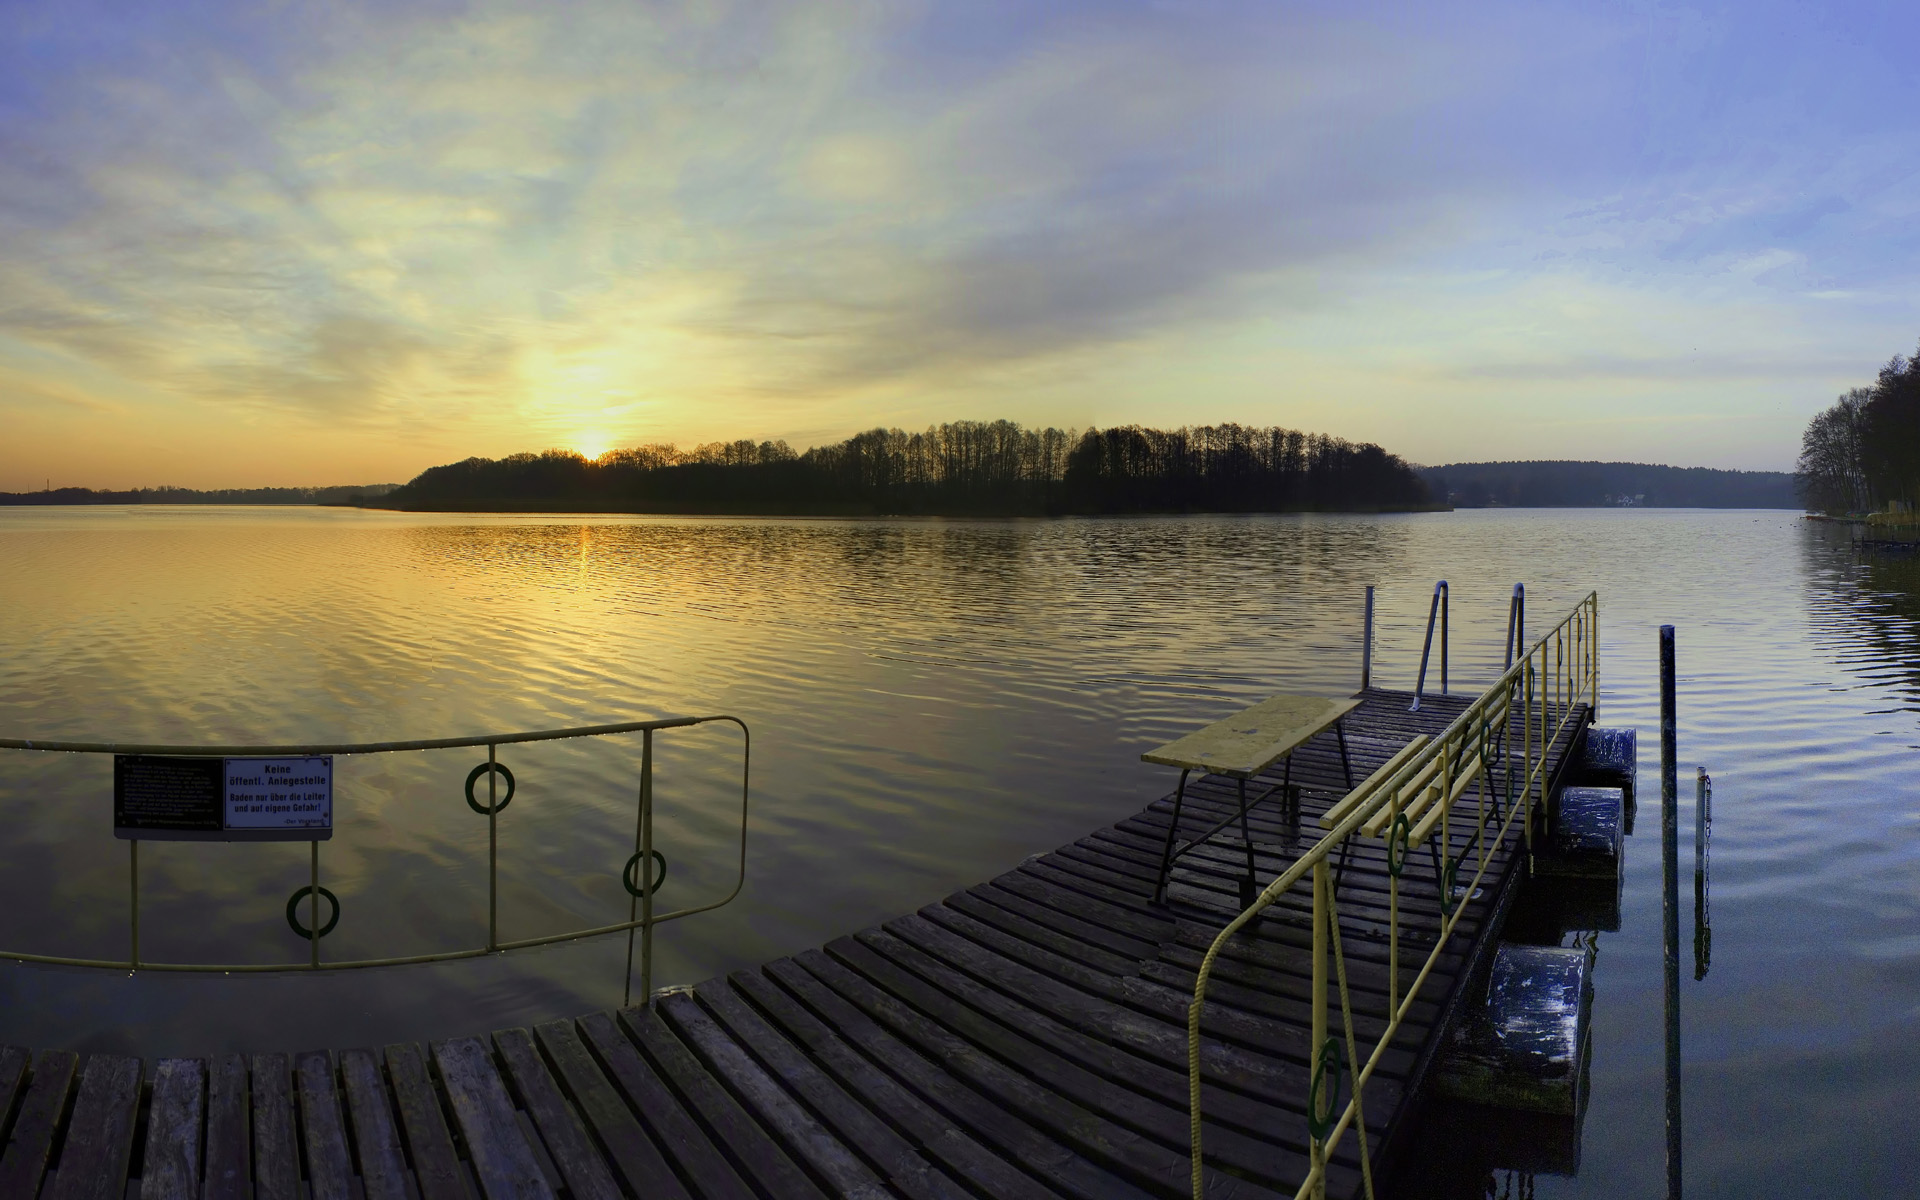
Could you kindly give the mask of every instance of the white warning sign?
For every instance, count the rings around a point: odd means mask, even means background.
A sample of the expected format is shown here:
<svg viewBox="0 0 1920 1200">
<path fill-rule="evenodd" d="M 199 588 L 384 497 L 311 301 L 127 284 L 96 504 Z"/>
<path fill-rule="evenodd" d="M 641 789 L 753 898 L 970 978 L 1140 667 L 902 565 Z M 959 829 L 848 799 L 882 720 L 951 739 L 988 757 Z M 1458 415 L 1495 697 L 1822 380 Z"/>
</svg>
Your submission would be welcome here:
<svg viewBox="0 0 1920 1200">
<path fill-rule="evenodd" d="M 225 760 L 224 801 L 224 826 L 227 831 L 331 831 L 333 822 L 333 765 L 331 755 L 281 758 L 229 758 Z"/>
</svg>

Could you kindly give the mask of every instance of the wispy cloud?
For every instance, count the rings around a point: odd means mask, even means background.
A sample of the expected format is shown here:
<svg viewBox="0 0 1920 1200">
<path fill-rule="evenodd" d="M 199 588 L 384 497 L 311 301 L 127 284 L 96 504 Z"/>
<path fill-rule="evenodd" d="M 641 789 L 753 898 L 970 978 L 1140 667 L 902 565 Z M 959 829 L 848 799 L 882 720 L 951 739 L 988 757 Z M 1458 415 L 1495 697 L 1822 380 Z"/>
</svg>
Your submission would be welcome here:
<svg viewBox="0 0 1920 1200">
<path fill-rule="evenodd" d="M 1583 7 L 807 5 L 487 5 L 140 9 L 11 6 L 0 18 L 0 381 L 0 407 L 84 396 L 168 421 L 326 438 L 338 458 L 358 439 L 419 465 L 603 433 L 622 439 L 837 435 L 866 423 L 1002 413 L 1030 420 L 1318 420 L 1424 458 L 1478 411 L 1472 385 L 1537 387 L 1542 405 L 1587 406 L 1608 379 L 1710 413 L 1758 383 L 1813 408 L 1852 362 L 1864 374 L 1920 327 L 1910 285 L 1920 261 L 1911 189 L 1911 82 L 1894 59 L 1865 62 L 1798 10 L 1595 14 Z M 32 475 L 52 444 L 0 450 L 0 476 Z M 1792 435 L 1789 412 L 1762 436 Z"/>
</svg>

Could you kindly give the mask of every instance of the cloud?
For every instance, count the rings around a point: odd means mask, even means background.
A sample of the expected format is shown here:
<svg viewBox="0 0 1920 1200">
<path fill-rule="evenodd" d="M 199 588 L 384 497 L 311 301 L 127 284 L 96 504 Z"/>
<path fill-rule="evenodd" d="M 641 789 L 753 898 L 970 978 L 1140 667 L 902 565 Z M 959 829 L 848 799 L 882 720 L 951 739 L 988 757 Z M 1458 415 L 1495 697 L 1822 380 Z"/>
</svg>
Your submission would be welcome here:
<svg viewBox="0 0 1920 1200">
<path fill-rule="evenodd" d="M 1841 65 L 1844 46 L 1779 9 L 1736 22 L 1707 12 L 1597 14 L 1576 6 L 890 6 L 852 2 L 783 10 L 733 4 L 345 5 L 298 11 L 8 9 L 0 74 L 0 366 L 83 391 L 106 379 L 208 422 L 361 429 L 492 452 L 610 420 L 619 439 L 843 432 L 872 420 L 947 417 L 984 397 L 1023 419 L 1102 415 L 1111 363 L 1150 363 L 1164 422 L 1217 419 L 1206 392 L 1177 384 L 1250 341 L 1352 349 L 1354 403 L 1421 410 L 1420 386 L 1522 381 L 1589 399 L 1591 386 L 1820 378 L 1914 318 L 1913 130 L 1884 115 L 1914 90 L 1890 62 L 1829 76 L 1794 55 Z M 1276 351 L 1258 359 L 1268 392 L 1287 393 L 1301 358 Z M 1602 331 L 1545 294 L 1609 295 Z M 1620 315 L 1639 308 L 1685 328 L 1685 351 Z M 1780 355 L 1756 359 L 1748 341 L 1799 323 Z"/>
</svg>

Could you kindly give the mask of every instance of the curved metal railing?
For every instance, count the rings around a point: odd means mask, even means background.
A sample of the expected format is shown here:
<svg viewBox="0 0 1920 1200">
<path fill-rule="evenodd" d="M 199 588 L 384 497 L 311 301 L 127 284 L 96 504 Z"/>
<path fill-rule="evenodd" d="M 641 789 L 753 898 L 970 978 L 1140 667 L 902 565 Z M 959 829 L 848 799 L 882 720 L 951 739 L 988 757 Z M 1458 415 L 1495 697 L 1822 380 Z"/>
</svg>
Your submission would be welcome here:
<svg viewBox="0 0 1920 1200">
<path fill-rule="evenodd" d="M 339 920 L 339 901 L 320 885 L 320 841 L 311 840 L 310 879 L 287 903 L 287 919 L 310 944 L 306 963 L 190 963 L 143 960 L 140 951 L 139 837 L 129 837 L 129 956 L 123 959 L 69 957 L 0 949 L 0 960 L 116 970 L 221 973 L 341 970 L 459 960 L 625 932 L 629 934 L 627 969 L 629 1001 L 636 930 L 640 941 L 642 997 L 652 996 L 652 931 L 655 926 L 727 905 L 741 893 L 746 875 L 746 830 L 750 800 L 750 731 L 743 719 L 727 714 L 676 717 L 559 729 L 459 737 L 356 743 L 197 744 L 191 745 L 0 738 L 0 749 L 54 753 L 231 758 L 342 756 L 485 747 L 488 758 L 467 776 L 467 803 L 488 819 L 487 878 L 488 923 L 486 945 L 413 955 L 328 961 L 320 957 L 321 940 Z M 501 746 L 635 733 L 643 734 L 634 852 L 621 876 L 631 900 L 628 920 L 505 942 L 499 938 L 497 865 L 499 848 L 499 814 L 512 798 L 516 784 L 497 754 Z M 734 724 L 741 730 L 741 800 L 738 869 L 732 888 L 718 900 L 655 914 L 653 897 L 665 875 L 665 860 L 653 845 L 653 765 L 655 732 L 717 722 Z M 483 774 L 487 782 L 487 805 L 480 805 L 473 790 Z M 322 924 L 319 905 L 324 897 L 332 906 L 331 920 Z M 304 900 L 309 912 L 306 924 L 299 924 L 297 910 Z M 506 797 L 499 795 L 502 778 L 507 782 Z"/>
<path fill-rule="evenodd" d="M 1436 737 L 1416 737 L 1328 811 L 1320 823 L 1330 831 L 1262 891 L 1214 940 L 1201 963 L 1188 1013 L 1191 1186 L 1195 1200 L 1203 1197 L 1201 1023 L 1208 986 L 1217 958 L 1234 935 L 1303 880 L 1310 880 L 1312 903 L 1311 965 L 1312 1059 L 1304 1104 L 1309 1127 L 1309 1171 L 1296 1196 L 1324 1197 L 1328 1159 L 1349 1129 L 1357 1130 L 1365 1195 L 1375 1195 L 1362 1101 L 1366 1084 L 1389 1047 L 1501 846 L 1518 823 L 1531 852 L 1535 813 L 1546 803 L 1548 750 L 1586 704 L 1589 714 L 1598 707 L 1598 599 L 1591 592 L 1538 639 Z M 1368 1014 L 1385 1023 L 1364 1059 L 1356 1029 L 1330 861 L 1344 842 L 1362 836 L 1384 839 L 1389 873 L 1388 978 L 1385 1012 Z M 1402 992 L 1402 873 L 1416 849 L 1430 844 L 1435 860 L 1439 923 L 1414 977 Z M 1452 816 L 1471 788 L 1477 790 L 1471 841 L 1454 858 Z M 1501 769 L 1504 797 L 1492 785 L 1496 768 Z M 1329 1036 L 1330 1018 L 1337 1018 L 1341 1036 Z M 1349 1099 L 1339 1103 L 1343 1083 Z"/>
</svg>

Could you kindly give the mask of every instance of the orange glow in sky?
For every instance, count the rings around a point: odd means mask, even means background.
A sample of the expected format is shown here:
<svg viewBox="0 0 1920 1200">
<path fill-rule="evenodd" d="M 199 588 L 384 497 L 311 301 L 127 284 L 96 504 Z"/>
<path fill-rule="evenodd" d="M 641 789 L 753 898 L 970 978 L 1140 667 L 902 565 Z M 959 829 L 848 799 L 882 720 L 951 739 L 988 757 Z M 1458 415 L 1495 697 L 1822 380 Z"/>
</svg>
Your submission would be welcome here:
<svg viewBox="0 0 1920 1200">
<path fill-rule="evenodd" d="M 1379 442 L 1415 462 L 1558 456 L 1784 469 L 1808 416 L 1912 344 L 1920 322 L 1906 185 L 1871 163 L 1913 160 L 1913 75 L 1858 48 L 1908 42 L 1790 7 L 1684 20 L 1572 6 L 998 6 L 491 4 L 457 9 L 337 5 L 274 15 L 240 3 L 89 16 L 84 7 L 22 4 L 0 19 L 0 488 L 277 485 L 401 481 L 436 463 L 531 450 L 780 438 L 801 449 L 875 426 L 1006 417 L 1029 425 L 1273 423 Z"/>
</svg>

